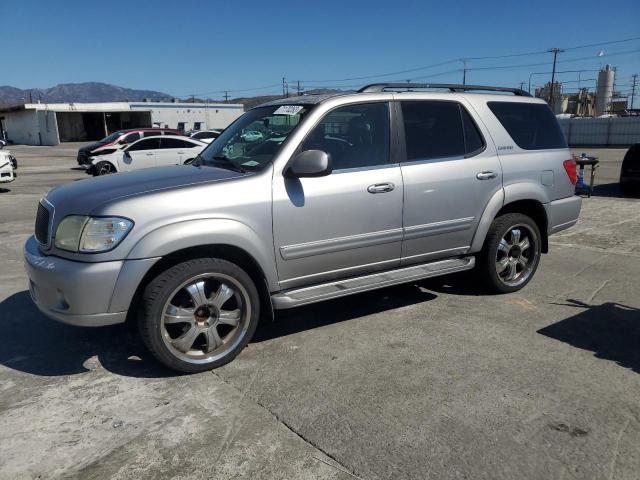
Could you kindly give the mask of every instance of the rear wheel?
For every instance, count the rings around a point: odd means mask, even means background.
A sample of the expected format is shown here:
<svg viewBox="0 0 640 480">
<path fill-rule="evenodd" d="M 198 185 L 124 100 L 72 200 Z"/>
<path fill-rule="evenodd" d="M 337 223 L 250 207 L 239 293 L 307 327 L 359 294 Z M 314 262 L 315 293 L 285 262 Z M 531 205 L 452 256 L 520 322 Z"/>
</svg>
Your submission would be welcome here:
<svg viewBox="0 0 640 480">
<path fill-rule="evenodd" d="M 114 165 L 107 161 L 101 161 L 96 164 L 93 171 L 93 175 L 95 176 L 108 175 L 106 174 L 116 173 L 117 171 Z"/>
<path fill-rule="evenodd" d="M 541 253 L 541 236 L 537 224 L 528 216 L 517 213 L 510 213 L 498 217 L 493 221 L 487 236 L 483 250 L 479 256 L 477 268 L 488 289 L 496 293 L 508 293 L 517 291 L 524 287 L 532 278 L 538 266 Z"/>
<path fill-rule="evenodd" d="M 150 282 L 143 293 L 140 329 L 144 342 L 156 359 L 171 369 L 189 373 L 209 370 L 223 365 L 234 359 L 250 340 L 254 333 L 259 319 L 259 297 L 256 287 L 246 272 L 233 263 L 221 259 L 201 258 L 180 263 L 163 272 Z"/>
</svg>

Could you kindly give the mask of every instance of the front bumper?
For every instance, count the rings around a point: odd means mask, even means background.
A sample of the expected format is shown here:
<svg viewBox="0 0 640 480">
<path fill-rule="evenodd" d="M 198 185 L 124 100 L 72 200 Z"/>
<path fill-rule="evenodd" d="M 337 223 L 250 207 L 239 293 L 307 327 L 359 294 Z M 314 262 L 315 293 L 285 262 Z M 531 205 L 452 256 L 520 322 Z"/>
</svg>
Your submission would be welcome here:
<svg viewBox="0 0 640 480">
<path fill-rule="evenodd" d="M 576 224 L 578 220 L 582 202 L 582 198 L 576 195 L 557 200 L 544 204 L 548 223 L 547 233 L 550 235 L 571 227 Z"/>
<path fill-rule="evenodd" d="M 24 247 L 24 259 L 29 281 L 29 290 L 33 301 L 44 314 L 55 320 L 78 326 L 101 326 L 121 323 L 125 321 L 130 303 L 137 286 L 156 259 L 101 262 L 79 262 L 42 254 L 33 235 L 27 241 Z"/>
</svg>

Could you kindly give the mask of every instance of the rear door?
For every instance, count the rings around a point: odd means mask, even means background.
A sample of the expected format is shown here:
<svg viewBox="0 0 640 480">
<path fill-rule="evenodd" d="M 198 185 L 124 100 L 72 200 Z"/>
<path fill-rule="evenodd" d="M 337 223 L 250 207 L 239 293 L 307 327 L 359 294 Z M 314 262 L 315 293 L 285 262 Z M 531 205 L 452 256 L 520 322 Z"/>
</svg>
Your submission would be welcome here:
<svg viewBox="0 0 640 480">
<path fill-rule="evenodd" d="M 184 159 L 185 152 L 188 152 L 187 147 L 191 148 L 193 145 L 180 139 L 164 136 L 160 139 L 160 148 L 156 153 L 156 162 L 157 166 L 164 166 L 177 165 L 181 164 Z"/>
<path fill-rule="evenodd" d="M 156 166 L 156 152 L 159 147 L 160 143 L 159 137 L 152 137 L 140 140 L 129 147 L 123 152 L 122 160 L 120 162 L 120 171 L 126 171 L 154 167 Z"/>
<path fill-rule="evenodd" d="M 418 263 L 423 261 L 465 253 L 471 244 L 475 229 L 488 201 L 502 186 L 502 173 L 498 157 L 486 131 L 479 121 L 472 116 L 470 107 L 458 101 L 444 100 L 407 100 L 399 101 L 403 120 L 401 137 L 405 139 L 405 156 L 401 166 L 404 189 L 402 264 Z"/>
</svg>

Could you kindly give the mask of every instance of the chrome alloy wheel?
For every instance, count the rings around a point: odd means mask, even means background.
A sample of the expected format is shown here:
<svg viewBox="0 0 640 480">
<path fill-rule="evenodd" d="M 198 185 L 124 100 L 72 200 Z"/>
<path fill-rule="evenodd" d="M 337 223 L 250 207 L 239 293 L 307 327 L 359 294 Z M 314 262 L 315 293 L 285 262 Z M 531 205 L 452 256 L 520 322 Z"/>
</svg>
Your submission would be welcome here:
<svg viewBox="0 0 640 480">
<path fill-rule="evenodd" d="M 227 352 L 234 349 L 242 340 L 248 328 L 251 315 L 251 307 L 248 293 L 238 281 L 227 275 L 216 273 L 198 275 L 186 281 L 172 292 L 164 306 L 161 319 L 162 337 L 165 344 L 174 355 L 184 361 L 192 363 L 208 363 L 223 357 Z"/>
<path fill-rule="evenodd" d="M 495 266 L 497 275 L 504 284 L 511 287 L 519 286 L 528 280 L 535 268 L 538 260 L 537 238 L 534 232 L 530 228 L 525 225 L 520 224 L 509 228 L 499 243 L 497 249 Z"/>
</svg>

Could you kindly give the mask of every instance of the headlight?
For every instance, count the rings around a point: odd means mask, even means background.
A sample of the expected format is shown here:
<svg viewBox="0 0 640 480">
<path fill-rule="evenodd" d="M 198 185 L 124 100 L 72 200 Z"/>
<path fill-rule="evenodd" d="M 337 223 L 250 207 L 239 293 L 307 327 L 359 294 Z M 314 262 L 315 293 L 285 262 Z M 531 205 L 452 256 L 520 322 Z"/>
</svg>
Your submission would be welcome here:
<svg viewBox="0 0 640 480">
<path fill-rule="evenodd" d="M 75 252 L 94 253 L 112 250 L 123 239 L 133 226 L 133 222 L 127 219 L 118 217 L 94 217 L 71 215 L 64 218 L 57 227 L 55 238 L 55 246 L 61 249 Z"/>
</svg>

